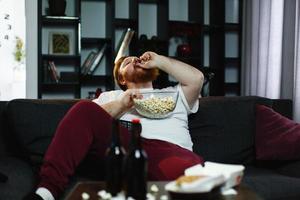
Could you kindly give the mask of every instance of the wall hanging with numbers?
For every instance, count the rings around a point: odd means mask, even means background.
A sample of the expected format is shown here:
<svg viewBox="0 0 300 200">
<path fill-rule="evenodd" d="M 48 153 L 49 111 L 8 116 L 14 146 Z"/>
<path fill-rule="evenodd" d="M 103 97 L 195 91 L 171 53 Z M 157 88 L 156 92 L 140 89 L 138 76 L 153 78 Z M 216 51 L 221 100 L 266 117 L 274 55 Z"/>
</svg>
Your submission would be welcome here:
<svg viewBox="0 0 300 200">
<path fill-rule="evenodd" d="M 12 38 L 12 31 L 13 27 L 11 17 L 11 12 L 10 14 L 8 10 L 3 11 L 3 9 L 0 9 L 0 48 L 4 48 L 9 42 Z M 2 8 L 5 6 L 5 2 L 4 0 L 0 0 L 0 8 Z"/>
</svg>

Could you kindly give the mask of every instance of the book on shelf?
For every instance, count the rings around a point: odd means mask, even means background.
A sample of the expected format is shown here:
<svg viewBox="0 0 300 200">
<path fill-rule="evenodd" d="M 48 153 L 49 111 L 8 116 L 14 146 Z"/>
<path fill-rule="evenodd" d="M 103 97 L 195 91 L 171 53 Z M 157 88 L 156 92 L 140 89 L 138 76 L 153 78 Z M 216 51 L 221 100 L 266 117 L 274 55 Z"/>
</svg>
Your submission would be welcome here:
<svg viewBox="0 0 300 200">
<path fill-rule="evenodd" d="M 81 67 L 81 73 L 83 74 L 87 74 L 89 69 L 90 69 L 91 66 L 94 59 L 96 55 L 96 52 L 93 51 L 92 50 L 86 58 Z"/>
<path fill-rule="evenodd" d="M 104 56 L 106 48 L 107 48 L 107 44 L 104 44 L 103 46 L 94 57 L 94 58 L 90 67 L 88 71 L 87 70 L 87 74 L 92 75 L 95 71 L 99 65 L 101 61 Z"/>
<path fill-rule="evenodd" d="M 48 67 L 50 74 L 51 79 L 57 83 L 59 82 L 60 78 L 59 74 L 57 70 L 57 68 L 54 62 L 55 61 L 49 61 L 48 64 L 49 64 Z"/>
</svg>

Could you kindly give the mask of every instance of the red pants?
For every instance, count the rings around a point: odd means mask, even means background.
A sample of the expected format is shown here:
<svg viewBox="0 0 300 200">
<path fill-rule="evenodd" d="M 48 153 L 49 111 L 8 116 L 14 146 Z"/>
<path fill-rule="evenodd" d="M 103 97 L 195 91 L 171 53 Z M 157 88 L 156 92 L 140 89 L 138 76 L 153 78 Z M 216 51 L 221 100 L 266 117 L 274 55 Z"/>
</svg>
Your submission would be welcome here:
<svg viewBox="0 0 300 200">
<path fill-rule="evenodd" d="M 73 175 L 76 168 L 83 159 L 89 154 L 95 154 L 99 159 L 103 159 L 106 149 L 110 143 L 110 132 L 112 117 L 98 105 L 90 101 L 80 101 L 71 108 L 59 124 L 54 137 L 46 153 L 40 173 L 40 182 L 39 187 L 45 187 L 56 197 L 63 191 L 68 183 L 69 178 Z M 148 174 L 149 180 L 172 180 L 183 174 L 184 169 L 199 163 L 203 163 L 203 159 L 190 151 L 170 143 L 158 140 L 142 139 L 143 146 L 148 156 Z M 127 148 L 129 139 L 129 135 L 126 128 L 121 128 L 121 140 L 124 147 Z"/>
</svg>

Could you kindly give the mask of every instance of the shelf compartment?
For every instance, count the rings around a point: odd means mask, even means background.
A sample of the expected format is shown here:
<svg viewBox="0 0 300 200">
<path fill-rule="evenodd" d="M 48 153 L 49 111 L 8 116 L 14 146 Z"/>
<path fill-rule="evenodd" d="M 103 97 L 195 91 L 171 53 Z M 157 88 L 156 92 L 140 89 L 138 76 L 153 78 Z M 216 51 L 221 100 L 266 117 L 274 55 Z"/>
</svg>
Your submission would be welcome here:
<svg viewBox="0 0 300 200">
<path fill-rule="evenodd" d="M 42 16 L 42 24 L 45 25 L 65 26 L 66 25 L 78 25 L 79 21 L 80 23 L 80 19 L 79 17 L 65 16 Z"/>
</svg>

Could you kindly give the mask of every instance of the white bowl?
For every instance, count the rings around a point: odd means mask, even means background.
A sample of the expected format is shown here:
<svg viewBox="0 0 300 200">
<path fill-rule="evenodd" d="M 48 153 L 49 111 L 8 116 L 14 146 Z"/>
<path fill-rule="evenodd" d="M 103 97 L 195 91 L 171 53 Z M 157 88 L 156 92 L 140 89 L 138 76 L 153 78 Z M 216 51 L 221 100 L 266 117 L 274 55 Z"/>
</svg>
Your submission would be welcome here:
<svg viewBox="0 0 300 200">
<path fill-rule="evenodd" d="M 155 118 L 153 119 L 165 118 L 169 116 L 172 112 L 175 109 L 178 97 L 178 91 L 169 91 L 157 90 L 154 90 L 150 91 L 143 91 L 139 92 L 143 95 L 142 99 L 134 99 L 134 106 L 137 112 L 141 115 L 148 118 Z"/>
</svg>

